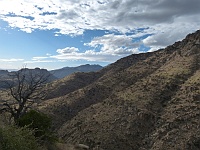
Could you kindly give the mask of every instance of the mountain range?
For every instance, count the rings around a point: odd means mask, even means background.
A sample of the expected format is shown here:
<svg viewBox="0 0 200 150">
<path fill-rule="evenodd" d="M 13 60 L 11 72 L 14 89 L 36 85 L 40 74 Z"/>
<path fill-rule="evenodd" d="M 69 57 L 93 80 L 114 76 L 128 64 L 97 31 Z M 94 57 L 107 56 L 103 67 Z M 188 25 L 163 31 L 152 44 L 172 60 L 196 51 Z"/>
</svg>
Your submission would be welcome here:
<svg viewBox="0 0 200 150">
<path fill-rule="evenodd" d="M 77 72 L 89 72 L 98 71 L 103 68 L 103 67 L 99 65 L 95 65 L 85 64 L 87 65 L 82 65 L 75 67 L 65 67 L 60 69 L 52 70 L 49 72 L 52 74 L 56 77 L 58 78 L 62 78 L 69 75 L 74 73 Z"/>
<path fill-rule="evenodd" d="M 27 77 L 31 75 L 41 74 L 45 76 L 48 76 L 48 81 L 46 82 L 51 82 L 57 79 L 57 78 L 48 71 L 46 69 L 34 68 L 36 69 L 23 68 L 17 71 L 13 71 L 9 72 L 8 70 L 0 70 L 0 89 L 4 89 L 8 88 L 7 84 L 5 83 L 7 82 L 11 83 L 12 82 L 14 83 L 16 79 L 15 80 L 16 76 L 16 73 L 22 71 L 20 72 L 24 72 L 26 76 Z"/>
<path fill-rule="evenodd" d="M 172 150 L 200 150 L 200 29 L 194 33 L 188 35 L 181 41 L 176 42 L 172 45 L 156 51 L 131 55 L 118 60 L 114 63 L 102 68 L 101 66 L 95 65 L 87 65 L 71 68 L 68 67 L 51 71 L 44 69 L 35 68 L 29 70 L 36 73 L 41 71 L 45 74 L 51 74 L 51 80 L 45 85 L 45 89 L 48 93 L 44 101 L 35 106 L 35 108 L 51 117 L 53 125 L 52 127 L 54 131 L 58 136 L 60 140 L 67 144 L 72 145 L 83 144 L 88 146 L 92 150 L 163 150 L 167 149 Z M 0 70 L 0 81 L 9 80 L 8 71 Z"/>
<path fill-rule="evenodd" d="M 200 149 L 200 31 L 195 31 L 197 32 L 187 35 L 184 40 L 176 42 L 172 45 L 154 52 L 135 54 L 129 56 L 121 59 L 111 64 L 96 72 L 83 73 L 79 72 L 49 83 L 49 94 L 46 100 L 39 105 L 39 109 L 52 117 L 54 130 L 64 142 L 73 144 L 80 143 L 87 145 L 92 149 L 100 150 L 123 150 L 157 150 L 166 149 L 173 150 L 177 149 L 192 150 L 196 150 Z"/>
<path fill-rule="evenodd" d="M 14 73 L 23 69 L 25 69 L 29 72 L 32 72 L 36 74 L 38 73 L 42 73 L 46 75 L 49 75 L 49 80 L 48 82 L 54 81 L 55 80 L 60 79 L 71 74 L 78 72 L 95 72 L 103 68 L 103 67 L 99 65 L 95 65 L 85 64 L 87 65 L 82 65 L 75 67 L 66 67 L 59 69 L 52 70 L 48 71 L 47 69 L 34 68 L 36 69 L 23 68 L 19 70 L 12 71 L 8 70 L 0 70 L 0 89 L 3 88 L 5 88 L 4 82 L 8 80 L 11 80 L 11 78 L 10 74 Z"/>
</svg>

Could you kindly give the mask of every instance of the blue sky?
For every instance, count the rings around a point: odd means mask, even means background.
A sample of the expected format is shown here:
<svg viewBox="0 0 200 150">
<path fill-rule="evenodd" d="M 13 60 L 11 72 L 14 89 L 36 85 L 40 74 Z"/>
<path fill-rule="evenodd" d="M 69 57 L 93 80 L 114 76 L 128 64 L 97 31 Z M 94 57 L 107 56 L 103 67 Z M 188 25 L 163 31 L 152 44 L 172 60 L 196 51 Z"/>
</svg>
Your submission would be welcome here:
<svg viewBox="0 0 200 150">
<path fill-rule="evenodd" d="M 200 21 L 200 0 L 150 0 L 146 1 L 142 0 L 79 0 L 46 0 L 42 1 L 36 0 L 0 0 L 0 69 L 19 69 L 24 66 L 31 68 L 39 67 L 49 69 L 55 69 L 67 66 L 76 66 L 84 64 L 99 64 L 103 66 L 112 63 L 121 58 L 132 54 L 136 54 L 144 52 L 150 52 L 164 47 L 184 38 L 186 35 L 199 29 Z"/>
</svg>

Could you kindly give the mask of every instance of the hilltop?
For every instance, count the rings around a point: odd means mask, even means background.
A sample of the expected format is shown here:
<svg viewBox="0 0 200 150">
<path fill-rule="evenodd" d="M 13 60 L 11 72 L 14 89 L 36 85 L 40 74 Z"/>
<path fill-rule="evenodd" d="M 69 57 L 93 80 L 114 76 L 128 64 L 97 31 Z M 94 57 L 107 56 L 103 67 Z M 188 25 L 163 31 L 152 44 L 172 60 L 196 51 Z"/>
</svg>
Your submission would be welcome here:
<svg viewBox="0 0 200 150">
<path fill-rule="evenodd" d="M 54 128 L 58 133 L 60 138 L 67 143 L 82 143 L 87 145 L 94 149 L 103 149 L 107 150 L 112 149 L 119 150 L 123 149 L 130 150 L 140 150 L 181 149 L 195 150 L 200 149 L 200 90 L 200 31 L 196 31 L 195 33 L 187 35 L 185 39 L 167 47 L 151 53 L 134 54 L 121 59 L 97 72 L 89 73 L 76 73 L 64 78 L 56 83 L 51 84 L 50 93 L 55 89 L 62 92 L 54 92 L 54 95 L 49 97 L 46 101 L 40 104 L 40 110 L 49 114 L 53 118 Z"/>
<path fill-rule="evenodd" d="M 58 78 L 64 78 L 64 77 L 74 73 L 77 72 L 95 72 L 101 70 L 103 67 L 99 65 L 95 65 L 85 64 L 86 65 L 82 65 L 75 67 L 65 67 L 60 69 L 52 70 L 49 72 Z"/>
</svg>

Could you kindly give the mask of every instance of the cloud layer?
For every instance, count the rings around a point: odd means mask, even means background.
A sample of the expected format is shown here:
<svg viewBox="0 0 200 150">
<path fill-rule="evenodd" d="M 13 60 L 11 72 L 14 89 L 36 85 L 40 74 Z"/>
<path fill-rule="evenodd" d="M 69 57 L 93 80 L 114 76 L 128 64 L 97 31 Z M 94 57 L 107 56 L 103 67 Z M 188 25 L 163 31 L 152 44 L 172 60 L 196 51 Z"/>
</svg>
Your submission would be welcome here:
<svg viewBox="0 0 200 150">
<path fill-rule="evenodd" d="M 115 60 L 121 56 L 141 52 L 138 47 L 142 44 L 150 48 L 149 52 L 166 46 L 184 38 L 187 34 L 199 29 L 200 19 L 200 8 L 199 10 L 200 0 L 136 0 L 83 0 L 46 0 L 42 1 L 28 0 L 0 0 L 0 18 L 8 23 L 11 28 L 18 28 L 23 31 L 30 33 L 36 30 L 57 30 L 55 34 L 57 37 L 59 34 L 70 35 L 81 35 L 87 30 L 102 30 L 113 31 L 113 33 L 108 33 L 100 37 L 96 37 L 89 42 L 83 45 L 88 46 L 92 48 L 83 52 L 74 47 L 68 47 L 57 50 L 57 55 L 53 56 L 49 56 L 49 58 L 63 59 L 83 59 L 91 61 L 100 60 L 105 60 L 112 55 Z M 149 34 L 135 43 L 134 39 L 139 38 Z"/>
</svg>

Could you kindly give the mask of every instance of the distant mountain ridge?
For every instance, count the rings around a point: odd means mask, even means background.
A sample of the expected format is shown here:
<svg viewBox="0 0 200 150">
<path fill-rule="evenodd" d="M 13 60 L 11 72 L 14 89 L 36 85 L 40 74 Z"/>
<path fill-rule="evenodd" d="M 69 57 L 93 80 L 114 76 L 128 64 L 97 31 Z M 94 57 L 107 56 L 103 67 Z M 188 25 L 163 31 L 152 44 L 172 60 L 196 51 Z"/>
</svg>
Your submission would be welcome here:
<svg viewBox="0 0 200 150">
<path fill-rule="evenodd" d="M 75 67 L 65 67 L 60 69 L 52 70 L 49 72 L 58 78 L 64 78 L 64 77 L 76 72 L 95 72 L 101 70 L 103 67 L 99 65 L 95 65 L 85 64 L 87 65 L 82 65 Z"/>
<path fill-rule="evenodd" d="M 95 72 L 101 70 L 103 67 L 99 65 L 93 65 L 85 64 L 87 65 L 82 65 L 75 67 L 65 67 L 60 69 L 48 71 L 47 69 L 36 68 L 32 69 L 27 68 L 23 68 L 21 69 L 25 69 L 34 73 L 40 73 L 38 72 L 48 75 L 49 73 L 49 82 L 62 78 L 63 78 L 71 74 L 79 72 Z M 5 88 L 4 83 L 5 80 L 9 80 L 10 79 L 9 74 L 11 74 L 20 70 L 13 71 L 7 70 L 0 70 L 0 89 L 3 88 Z"/>
<path fill-rule="evenodd" d="M 47 82 L 51 82 L 57 79 L 54 75 L 53 75 L 46 69 L 42 69 L 38 68 L 32 69 L 27 68 L 23 68 L 21 69 L 17 71 L 16 71 L 0 70 L 0 89 L 2 89 L 6 88 L 5 82 L 10 81 L 8 82 L 12 82 L 14 81 L 13 76 L 10 75 L 17 73 L 16 72 L 24 70 L 24 72 L 27 77 L 31 74 L 34 75 L 38 74 L 43 75 L 48 77 L 48 78 Z"/>
<path fill-rule="evenodd" d="M 8 75 L 9 71 L 7 70 L 0 70 L 0 79 L 3 78 L 4 78 Z"/>
<path fill-rule="evenodd" d="M 35 71 L 39 70 L 51 73 L 54 77 L 58 78 L 62 78 L 69 75 L 74 73 L 77 72 L 95 72 L 101 70 L 103 67 L 99 65 L 95 64 L 97 65 L 84 64 L 86 65 L 82 65 L 75 67 L 66 67 L 59 69 L 52 70 L 48 71 L 47 69 L 35 68 L 33 69 L 25 68 L 31 71 L 32 71 L 36 70 Z M 19 71 L 16 69 L 0 69 L 0 78 L 4 78 L 7 77 L 8 73 Z"/>
</svg>

